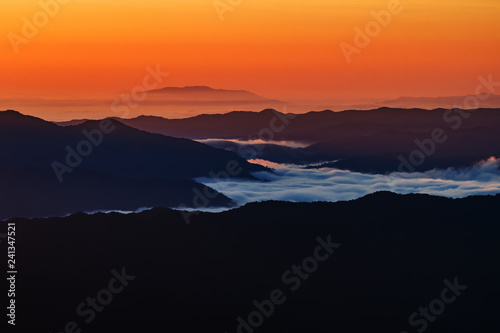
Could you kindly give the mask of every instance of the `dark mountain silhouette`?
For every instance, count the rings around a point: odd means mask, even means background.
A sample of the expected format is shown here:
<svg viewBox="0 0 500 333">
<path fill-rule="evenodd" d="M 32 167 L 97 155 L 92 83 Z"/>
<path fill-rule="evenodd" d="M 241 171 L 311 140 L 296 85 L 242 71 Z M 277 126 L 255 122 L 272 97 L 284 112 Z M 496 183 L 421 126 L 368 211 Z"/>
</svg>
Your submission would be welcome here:
<svg viewBox="0 0 500 333">
<path fill-rule="evenodd" d="M 383 172 L 397 171 L 400 164 L 399 156 L 403 156 L 407 160 L 413 151 L 420 150 L 425 157 L 425 161 L 420 165 L 411 166 L 418 171 L 426 171 L 434 168 L 465 167 L 470 166 L 475 163 L 493 156 L 500 156 L 500 130 L 482 127 L 476 127 L 471 129 L 455 130 L 447 128 L 444 132 L 448 139 L 442 143 L 431 142 L 432 131 L 419 133 L 411 132 L 403 132 L 392 130 L 386 130 L 376 134 L 365 136 L 359 136 L 346 139 L 342 138 L 312 145 L 304 150 L 312 160 L 341 160 L 331 165 L 335 167 L 364 172 Z M 425 144 L 417 145 L 415 140 Z M 403 171 L 409 171 L 406 167 Z"/>
<path fill-rule="evenodd" d="M 141 116 L 131 119 L 113 118 L 129 126 L 153 133 L 193 139 L 220 138 L 241 138 L 248 139 L 249 135 L 257 135 L 260 129 L 268 127 L 271 120 L 278 114 L 283 115 L 275 110 L 267 109 L 260 112 L 242 111 L 237 111 L 221 114 L 205 114 L 183 119 L 168 119 L 156 116 Z M 61 126 L 80 124 L 88 120 L 81 119 L 67 122 L 55 123 Z"/>
<path fill-rule="evenodd" d="M 285 121 L 286 125 L 273 133 L 273 140 L 286 140 L 307 142 L 310 146 L 306 148 L 292 148 L 269 145 L 264 149 L 259 149 L 257 157 L 275 162 L 306 163 L 339 160 L 334 167 L 366 172 L 383 172 L 397 171 L 400 166 L 399 155 L 407 159 L 413 151 L 421 148 L 415 144 L 415 140 L 422 142 L 432 138 L 432 134 L 435 129 L 443 129 L 447 138 L 446 142 L 436 144 L 433 153 L 427 155 L 423 164 L 414 166 L 414 170 L 423 171 L 435 168 L 463 167 L 493 156 L 500 156 L 500 109 L 480 109 L 471 111 L 438 109 L 433 110 L 415 109 L 395 109 L 383 107 L 375 110 L 334 112 L 330 111 L 310 112 L 306 114 L 288 115 L 269 109 L 259 112 L 234 112 L 216 115 L 204 115 L 183 119 L 165 119 L 160 117 L 144 116 L 132 119 L 119 119 L 126 124 L 149 132 L 166 134 L 194 139 L 218 138 L 223 139 L 256 139 L 263 129 L 270 129 L 272 121 Z M 235 152 L 244 151 L 235 143 L 214 142 L 209 144 Z M 245 158 L 249 157 L 241 154 Z"/>
<path fill-rule="evenodd" d="M 209 177 L 211 172 L 217 173 L 226 170 L 228 162 L 233 161 L 242 168 L 239 177 L 253 178 L 249 172 L 266 170 L 262 167 L 252 164 L 232 153 L 219 149 L 215 149 L 204 144 L 187 139 L 169 137 L 138 130 L 125 125 L 115 120 L 111 120 L 116 129 L 90 157 L 85 162 L 85 168 L 92 171 L 105 172 L 134 178 L 159 177 L 174 179 L 188 179 L 205 176 Z M 73 132 L 81 133 L 84 129 L 89 130 L 98 127 L 98 121 L 91 121 L 67 129 Z"/>
<path fill-rule="evenodd" d="M 257 309 L 253 303 L 268 300 L 273 290 L 280 289 L 286 299 L 283 304 L 275 305 L 271 313 L 254 332 L 415 332 L 427 323 L 426 332 L 497 332 L 500 328 L 497 318 L 500 270 L 497 263 L 500 252 L 498 214 L 500 195 L 452 199 L 422 195 L 398 195 L 386 192 L 379 192 L 354 201 L 333 203 L 301 203 L 269 202 L 255 203 L 223 213 L 191 215 L 191 225 L 185 225 L 183 213 L 167 209 L 156 209 L 138 214 L 78 214 L 62 219 L 15 220 L 18 234 L 17 257 L 22 264 L 22 274 L 18 275 L 17 311 L 30 320 L 18 320 L 20 331 L 61 332 L 68 321 L 74 321 L 85 332 L 153 331 L 162 328 L 177 332 L 249 332 L 253 330 L 237 329 L 240 315 L 247 323 L 249 314 Z M 136 276 L 88 325 L 75 309 L 78 305 L 108 286 L 113 268 L 120 272 L 123 266 L 127 275 Z M 319 238 L 341 244 L 324 262 L 303 261 L 315 254 Z M 445 297 L 456 297 L 441 310 L 435 300 L 442 300 L 445 281 L 467 287 L 445 292 Z M 430 306 L 441 313 L 423 321 L 419 311 Z M 293 265 L 307 265 L 309 272 L 289 273 L 283 281 L 283 274 Z M 409 318 L 416 311 L 419 323 L 410 325 Z M 320 256 L 328 253 L 320 247 Z"/>
<path fill-rule="evenodd" d="M 431 130 L 437 127 L 449 127 L 457 123 L 453 121 L 445 122 L 444 115 L 449 110 L 443 109 L 426 110 L 422 109 L 397 109 L 384 107 L 379 109 L 367 110 L 351 110 L 339 112 L 327 111 L 313 111 L 303 114 L 296 114 L 293 119 L 287 119 L 288 123 L 283 130 L 275 133 L 275 139 L 282 140 L 295 140 L 309 142 L 320 142 L 341 136 L 368 135 L 388 129 L 419 132 Z M 250 136 L 256 136 L 262 128 L 269 128 L 271 120 L 278 115 L 284 117 L 283 113 L 269 109 L 260 112 L 238 111 L 220 114 L 201 115 L 183 119 L 169 119 L 153 116 L 142 116 L 131 119 L 116 119 L 129 126 L 150 132 L 193 139 L 221 138 L 234 139 L 246 139 Z M 466 112 L 472 114 L 467 119 L 463 119 L 460 128 L 471 128 L 479 126 L 484 126 L 492 128 L 500 128 L 500 109 L 480 109 Z M 70 124 L 77 123 L 84 120 L 76 120 Z M 278 120 L 277 125 L 282 125 Z M 57 123 L 63 125 L 68 123 Z"/>
<path fill-rule="evenodd" d="M 62 183 L 58 183 L 52 170 L 0 168 L 0 177 L 2 185 L 0 193 L 1 208 L 0 213 L 0 220 L 12 217 L 34 217 L 65 216 L 72 213 L 80 212 L 108 211 L 112 210 L 133 211 L 141 208 L 162 207 L 176 207 L 181 204 L 188 206 L 193 206 L 193 199 L 196 193 L 212 193 L 213 190 L 192 180 L 174 179 L 127 179 L 100 173 L 84 171 L 76 171 Z M 230 207 L 234 205 L 231 199 L 220 193 L 210 200 L 210 205 L 220 207 Z"/>
<path fill-rule="evenodd" d="M 205 115 L 201 115 L 190 118 L 182 119 L 166 119 L 161 117 L 149 116 L 142 116 L 132 119 L 118 119 L 129 126 L 141 129 L 149 132 L 162 134 L 169 133 L 173 136 L 193 139 L 222 138 L 247 139 L 251 136 L 257 137 L 260 130 L 264 128 L 268 128 L 272 119 L 284 115 L 272 109 L 267 109 L 260 112 L 236 111 L 223 114 Z"/>
<path fill-rule="evenodd" d="M 193 181 L 193 178 L 227 173 L 228 165 L 234 171 L 232 176 L 253 178 L 249 172 L 267 169 L 249 163 L 235 154 L 186 139 L 180 139 L 146 132 L 129 127 L 115 120 L 108 120 L 108 127 L 114 129 L 108 134 L 98 134 L 101 122 L 89 121 L 76 126 L 60 127 L 37 118 L 25 116 L 15 111 L 0 112 L 0 163 L 2 186 L 0 196 L 4 199 L 0 211 L 0 218 L 15 216 L 35 216 L 58 215 L 72 212 L 102 209 L 115 209 L 134 210 L 142 207 L 188 205 L 192 205 L 193 190 L 206 191 L 206 187 Z M 210 204 L 226 206 L 232 204 L 231 199 L 218 194 Z M 60 179 L 54 170 L 54 162 L 59 162 L 58 170 L 66 170 L 59 173 Z M 82 141 L 87 141 L 87 145 L 81 146 Z"/>
<path fill-rule="evenodd" d="M 70 126 L 79 125 L 92 119 L 75 119 L 73 120 L 61 122 L 56 122 L 54 123 L 60 126 Z"/>
</svg>

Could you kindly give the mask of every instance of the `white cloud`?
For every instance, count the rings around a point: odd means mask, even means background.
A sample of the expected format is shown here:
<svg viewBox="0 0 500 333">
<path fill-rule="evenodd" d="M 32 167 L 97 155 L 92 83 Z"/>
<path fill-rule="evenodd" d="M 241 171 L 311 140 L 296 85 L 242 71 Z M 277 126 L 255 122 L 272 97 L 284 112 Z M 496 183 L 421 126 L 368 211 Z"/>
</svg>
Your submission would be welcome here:
<svg viewBox="0 0 500 333">
<path fill-rule="evenodd" d="M 196 141 L 210 145 L 214 145 L 218 143 L 225 143 L 229 142 L 234 144 L 246 146 L 251 145 L 251 146 L 260 145 L 275 145 L 293 148 L 304 148 L 309 146 L 311 144 L 298 141 L 284 140 L 266 140 L 258 139 L 250 140 L 228 139 L 222 139 L 212 138 L 210 139 L 196 140 Z"/>
<path fill-rule="evenodd" d="M 500 159 L 491 158 L 470 168 L 462 169 L 433 170 L 422 173 L 401 173 L 397 172 L 386 175 L 376 174 L 368 174 L 328 168 L 316 169 L 308 169 L 295 165 L 271 164 L 267 161 L 257 160 L 251 161 L 272 167 L 277 171 L 273 173 L 265 172 L 259 172 L 254 175 L 263 181 L 234 180 L 219 182 L 209 178 L 201 178 L 196 180 L 211 187 L 233 199 L 241 205 L 250 202 L 270 200 L 278 200 L 299 202 L 352 200 L 377 191 L 390 191 L 403 194 L 410 193 L 425 193 L 435 195 L 451 197 L 463 197 L 471 195 L 483 195 L 500 193 Z"/>
</svg>

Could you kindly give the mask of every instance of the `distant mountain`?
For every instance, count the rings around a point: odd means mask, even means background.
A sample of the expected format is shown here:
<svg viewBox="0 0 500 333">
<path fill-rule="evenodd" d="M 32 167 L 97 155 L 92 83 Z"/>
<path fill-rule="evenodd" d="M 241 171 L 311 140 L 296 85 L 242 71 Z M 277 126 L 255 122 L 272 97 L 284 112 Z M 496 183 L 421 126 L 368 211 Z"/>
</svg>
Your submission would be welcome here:
<svg viewBox="0 0 500 333">
<path fill-rule="evenodd" d="M 149 91 L 147 92 L 156 95 L 155 97 L 161 96 L 161 97 L 172 100 L 185 101 L 224 101 L 228 102 L 235 101 L 249 101 L 256 102 L 254 101 L 262 102 L 267 100 L 267 99 L 250 92 L 243 90 L 235 90 L 215 89 L 205 86 L 188 86 L 184 87 L 167 87 Z"/>
<path fill-rule="evenodd" d="M 35 216 L 58 215 L 79 210 L 116 209 L 133 210 L 143 207 L 162 206 L 175 206 L 183 203 L 193 205 L 194 189 L 205 190 L 203 185 L 195 183 L 192 179 L 197 177 L 217 175 L 228 170 L 228 166 L 239 171 L 235 177 L 253 178 L 249 172 L 267 170 L 260 166 L 251 164 L 231 152 L 213 148 L 197 142 L 145 132 L 125 125 L 115 120 L 108 119 L 106 128 L 113 129 L 108 133 L 100 132 L 102 122 L 90 121 L 75 126 L 61 127 L 37 118 L 26 116 L 14 111 L 0 112 L 0 175 L 3 184 L 11 184 L 1 189 L 0 196 L 7 205 L 1 205 L 0 218 L 15 216 Z M 218 194 L 211 204 L 227 206 L 232 204 L 231 200 Z"/>
<path fill-rule="evenodd" d="M 28 114 L 54 121 L 69 122 L 65 125 L 74 125 L 81 122 L 72 122 L 72 120 L 83 118 L 93 119 L 120 116 L 127 117 L 137 117 L 141 115 L 157 115 L 175 118 L 183 118 L 201 114 L 213 114 L 238 110 L 260 110 L 268 108 L 283 110 L 285 106 L 292 106 L 286 102 L 244 90 L 216 89 L 205 86 L 188 86 L 186 87 L 167 87 L 143 92 L 137 95 L 131 96 L 131 91 L 116 91 L 115 93 L 92 96 L 70 97 L 22 98 L 0 98 L 0 105 L 4 104 Z M 302 107 L 297 106 L 297 110 L 302 110 Z"/>
<path fill-rule="evenodd" d="M 479 105 L 476 106 L 472 105 L 465 106 L 466 102 L 470 104 L 470 99 L 474 100 L 478 100 L 475 95 L 440 97 L 400 97 L 393 100 L 389 100 L 378 103 L 379 104 L 387 107 L 404 108 L 424 108 L 428 109 L 443 108 L 500 108 L 500 95 L 491 94 L 488 96 L 485 92 L 479 96 L 481 100 Z"/>
<path fill-rule="evenodd" d="M 165 326 L 174 332 L 249 333 L 251 329 L 237 328 L 244 322 L 260 323 L 255 332 L 269 333 L 392 332 L 414 332 L 425 326 L 429 332 L 455 332 L 470 333 L 499 331 L 498 310 L 500 269 L 497 263 L 500 255 L 500 226 L 497 219 L 500 195 L 453 199 L 423 195 L 398 195 L 387 192 L 379 192 L 354 201 L 331 203 L 303 203 L 269 202 L 255 203 L 219 214 L 203 213 L 192 216 L 190 225 L 186 225 L 181 212 L 159 208 L 137 214 L 77 214 L 61 219 L 15 220 L 20 242 L 16 254 L 22 264 L 22 272 L 17 278 L 16 302 L 27 319 L 16 323 L 22 332 L 62 332 L 68 320 L 74 320 L 84 332 L 149 332 Z M 128 276 L 127 286 L 88 325 L 84 320 L 91 316 L 75 314 L 75 308 L 89 297 L 106 297 L 103 291 L 113 279 L 112 269 Z M 279 304 L 270 303 L 269 299 L 277 299 Z M 0 223 L 3 231 L 7 223 Z"/>
</svg>

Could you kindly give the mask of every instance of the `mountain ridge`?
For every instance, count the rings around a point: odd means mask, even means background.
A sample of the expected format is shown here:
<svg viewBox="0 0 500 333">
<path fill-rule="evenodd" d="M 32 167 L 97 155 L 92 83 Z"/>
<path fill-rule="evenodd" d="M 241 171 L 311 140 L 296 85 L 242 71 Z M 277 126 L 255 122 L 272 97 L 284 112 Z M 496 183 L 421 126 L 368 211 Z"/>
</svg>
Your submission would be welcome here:
<svg viewBox="0 0 500 333">
<path fill-rule="evenodd" d="M 172 331 L 199 332 L 237 332 L 241 322 L 264 305 L 269 309 L 268 300 L 273 291 L 279 290 L 286 299 L 284 305 L 274 305 L 272 316 L 266 317 L 258 330 L 263 333 L 331 332 L 333 327 L 340 332 L 392 332 L 411 331 L 409 317 L 437 301 L 446 285 L 443 281 L 467 286 L 446 309 L 445 314 L 429 324 L 429 332 L 496 332 L 500 327 L 497 318 L 500 270 L 496 264 L 500 250 L 498 239 L 500 228 L 496 219 L 500 195 L 454 199 L 424 195 L 398 195 L 382 192 L 356 200 L 333 203 L 262 202 L 221 213 L 195 213 L 187 226 L 181 212 L 160 208 L 127 215 L 118 213 L 76 214 L 63 218 L 33 219 L 14 219 L 0 224 L 16 223 L 16 232 L 22 236 L 16 255 L 23 264 L 23 274 L 18 275 L 19 290 L 16 296 L 23 311 L 31 320 L 18 322 L 22 331 L 53 331 L 75 316 L 75 305 L 105 286 L 112 269 L 122 270 L 135 277 L 115 305 L 106 308 L 106 313 L 92 323 L 91 332 L 152 331 L 168 326 Z M 317 251 L 324 258 L 320 261 L 312 259 Z M 64 276 L 64 280 L 53 277 Z"/>
<path fill-rule="evenodd" d="M 113 119 L 104 120 L 106 126 L 102 127 L 103 121 L 95 120 L 72 126 L 62 127 L 40 119 L 12 111 L 0 112 L 0 181 L 3 185 L 0 189 L 0 219 L 16 216 L 39 216 L 62 215 L 77 211 L 110 210 L 114 209 L 129 210 L 160 205 L 171 207 L 182 205 L 195 208 L 196 193 L 210 193 L 210 199 L 205 202 L 206 206 L 228 207 L 234 205 L 233 201 L 224 195 L 193 180 L 198 177 L 220 177 L 232 166 L 230 177 L 253 179 L 252 171 L 271 171 L 264 167 L 249 163 L 234 153 L 214 148 L 196 141 L 151 133 L 134 128 Z"/>
</svg>

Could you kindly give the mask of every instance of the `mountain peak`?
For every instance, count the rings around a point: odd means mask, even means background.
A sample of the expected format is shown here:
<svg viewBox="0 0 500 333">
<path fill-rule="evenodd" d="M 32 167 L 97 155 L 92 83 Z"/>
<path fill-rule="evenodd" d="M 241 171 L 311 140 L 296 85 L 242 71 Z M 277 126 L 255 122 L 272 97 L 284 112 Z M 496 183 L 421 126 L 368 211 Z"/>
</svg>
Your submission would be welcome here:
<svg viewBox="0 0 500 333">
<path fill-rule="evenodd" d="M 264 114 L 269 114 L 280 113 L 282 112 L 276 111 L 278 110 L 267 108 L 269 109 L 265 109 L 259 112 L 259 113 Z"/>
<path fill-rule="evenodd" d="M 175 91 L 180 92 L 184 91 L 185 92 L 245 92 L 249 93 L 248 91 L 242 90 L 220 89 L 213 88 L 208 86 L 198 85 L 194 85 L 196 86 L 173 87 L 165 87 L 149 91 L 152 92 L 171 92 Z"/>
<path fill-rule="evenodd" d="M 20 126 L 27 126 L 32 128 L 37 127 L 53 127 L 57 125 L 35 117 L 23 114 L 17 111 L 9 109 L 10 110 L 0 111 L 0 125 L 6 125 L 7 127 Z"/>
<path fill-rule="evenodd" d="M 187 86 L 183 87 L 165 87 L 149 91 L 157 97 L 161 96 L 162 100 L 198 102 L 202 101 L 207 102 L 233 102 L 237 101 L 254 102 L 260 102 L 267 101 L 267 99 L 251 92 L 244 90 L 217 89 L 207 86 Z"/>
<path fill-rule="evenodd" d="M 26 116 L 21 113 L 17 111 L 10 109 L 4 111 L 0 111 L 0 115 L 7 117 L 7 116 L 11 117 L 15 117 Z"/>
<path fill-rule="evenodd" d="M 179 89 L 194 90 L 204 90 L 202 91 L 209 90 L 217 90 L 208 86 L 186 86 L 182 88 Z"/>
<path fill-rule="evenodd" d="M 138 129 L 131 127 L 123 123 L 119 120 L 115 118 L 111 117 L 110 117 L 100 120 L 88 120 L 83 122 L 83 123 L 75 125 L 76 126 L 84 128 L 99 128 L 101 122 L 108 121 L 111 125 L 109 126 L 114 126 L 115 129 L 118 129 L 127 131 L 131 131 L 135 132 L 139 131 Z"/>
</svg>

